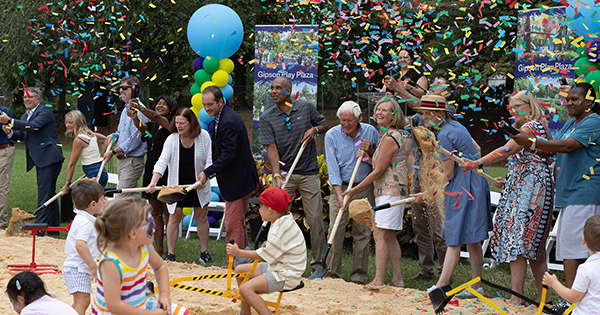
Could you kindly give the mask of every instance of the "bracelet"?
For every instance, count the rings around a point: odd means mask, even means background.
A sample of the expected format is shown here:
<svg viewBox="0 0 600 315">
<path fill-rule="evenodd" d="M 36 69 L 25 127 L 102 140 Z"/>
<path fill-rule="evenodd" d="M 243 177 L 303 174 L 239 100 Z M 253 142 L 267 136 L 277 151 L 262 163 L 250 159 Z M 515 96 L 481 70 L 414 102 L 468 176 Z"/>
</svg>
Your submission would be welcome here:
<svg viewBox="0 0 600 315">
<path fill-rule="evenodd" d="M 273 178 L 278 178 L 283 179 L 283 178 L 280 173 L 274 173 L 273 176 Z"/>
<path fill-rule="evenodd" d="M 69 186 L 73 183 L 70 181 L 66 181 L 65 185 L 69 185 Z"/>
<path fill-rule="evenodd" d="M 316 131 L 316 134 L 319 134 L 318 126 L 317 128 L 316 126 L 314 127 Z"/>
<path fill-rule="evenodd" d="M 532 151 L 536 149 L 536 144 L 537 138 L 533 138 L 532 141 L 532 143 L 530 147 L 529 147 Z"/>
<path fill-rule="evenodd" d="M 114 149 L 111 149 L 112 154 L 115 155 L 117 154 Z"/>
<path fill-rule="evenodd" d="M 481 169 L 483 168 L 483 161 L 480 159 L 476 160 L 478 161 L 478 168 Z"/>
</svg>

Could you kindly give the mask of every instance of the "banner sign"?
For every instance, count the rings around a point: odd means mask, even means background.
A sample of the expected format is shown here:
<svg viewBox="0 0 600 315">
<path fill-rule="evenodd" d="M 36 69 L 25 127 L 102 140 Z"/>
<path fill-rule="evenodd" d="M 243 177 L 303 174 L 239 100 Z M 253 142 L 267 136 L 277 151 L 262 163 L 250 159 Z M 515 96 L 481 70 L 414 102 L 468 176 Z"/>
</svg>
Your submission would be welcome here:
<svg viewBox="0 0 600 315">
<path fill-rule="evenodd" d="M 576 49 L 571 44 L 571 39 L 578 36 L 570 36 L 572 32 L 568 27 L 566 20 L 566 7 L 553 7 L 551 8 L 519 11 L 518 18 L 518 30 L 516 47 L 513 51 L 517 53 L 515 65 L 514 91 L 526 90 L 530 91 L 538 101 L 542 101 L 543 105 L 544 117 L 548 122 L 553 135 L 558 131 L 569 117 L 563 103 L 565 99 L 558 96 L 561 77 L 565 80 L 567 84 L 572 85 L 576 75 L 573 68 L 578 56 Z"/>
<path fill-rule="evenodd" d="M 289 78 L 292 83 L 291 99 L 308 101 L 316 107 L 317 101 L 318 67 L 318 26 L 302 25 L 287 26 L 279 25 L 256 25 L 255 32 L 254 95 L 253 99 L 254 109 L 253 150 L 256 154 L 259 150 L 258 127 L 258 120 L 263 111 L 274 105 L 271 96 L 270 86 L 273 80 L 281 76 Z"/>
</svg>

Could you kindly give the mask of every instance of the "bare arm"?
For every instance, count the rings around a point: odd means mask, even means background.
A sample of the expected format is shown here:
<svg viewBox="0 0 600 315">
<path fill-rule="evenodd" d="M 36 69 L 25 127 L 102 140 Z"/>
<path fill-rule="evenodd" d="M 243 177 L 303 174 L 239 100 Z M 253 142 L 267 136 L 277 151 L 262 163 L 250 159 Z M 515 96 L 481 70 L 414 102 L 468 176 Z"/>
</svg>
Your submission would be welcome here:
<svg viewBox="0 0 600 315">
<path fill-rule="evenodd" d="M 449 182 L 453 177 L 454 167 L 454 163 L 455 163 L 452 159 L 448 159 L 443 161 L 442 162 L 443 170 L 443 174 Z"/>
<path fill-rule="evenodd" d="M 572 138 L 566 138 L 568 139 L 560 140 L 536 141 L 536 148 L 539 150 L 543 150 L 558 153 L 570 153 L 584 146 L 578 141 Z M 514 141 L 521 145 L 529 147 L 532 145 L 533 141 L 532 142 L 533 137 L 531 137 L 523 133 L 518 134 L 511 137 Z"/>
<path fill-rule="evenodd" d="M 75 245 L 77 252 L 82 259 L 90 269 L 91 273 L 92 279 L 96 276 L 97 272 L 97 267 L 95 259 L 93 258 L 89 249 L 87 245 L 87 242 L 83 240 L 76 240 L 76 245 Z M 92 244 L 93 247 L 97 244 Z"/>
<path fill-rule="evenodd" d="M 394 153 L 398 148 L 396 142 L 390 137 L 386 137 L 380 144 L 379 154 L 377 162 L 374 166 L 373 170 L 360 184 L 347 191 L 342 194 L 344 195 L 348 195 L 349 200 L 361 189 L 372 183 L 372 182 L 381 177 L 391 162 L 392 157 Z"/>
<path fill-rule="evenodd" d="M 153 246 L 148 246 L 150 252 L 149 255 L 149 265 L 153 268 L 155 276 L 159 289 L 159 296 L 158 300 L 159 304 L 163 310 L 165 310 L 167 314 L 171 314 L 171 304 L 169 284 L 169 277 L 167 267 L 165 263 L 158 253 L 155 250 Z"/>
<path fill-rule="evenodd" d="M 269 162 L 271 165 L 273 174 L 280 173 L 279 155 L 278 150 L 276 144 L 268 144 L 267 147 L 267 155 Z M 279 177 L 273 179 L 273 186 L 276 187 L 281 187 L 282 183 L 281 182 L 281 178 Z"/>
<path fill-rule="evenodd" d="M 475 140 L 471 136 L 471 138 L 474 148 L 476 154 L 478 157 L 481 153 L 481 148 Z"/>
<path fill-rule="evenodd" d="M 257 254 L 256 250 L 243 250 L 239 248 L 237 244 L 233 244 L 227 243 L 227 245 L 226 250 L 228 255 L 231 255 L 235 257 L 239 257 L 251 259 L 263 259 Z"/>
<path fill-rule="evenodd" d="M 570 303 L 579 303 L 586 292 L 579 292 L 570 288 L 565 287 L 564 285 L 560 283 L 556 277 L 556 275 L 552 275 L 546 272 L 543 277 L 543 283 L 551 287 L 565 300 Z"/>
<path fill-rule="evenodd" d="M 87 146 L 81 139 L 75 138 L 73 142 L 72 150 L 69 162 L 67 169 L 67 174 L 66 181 L 68 182 L 72 181 L 73 176 L 76 164 L 79 159 L 81 152 L 81 150 Z M 64 194 L 68 193 L 70 185 L 66 184 L 60 189 Z"/>
</svg>

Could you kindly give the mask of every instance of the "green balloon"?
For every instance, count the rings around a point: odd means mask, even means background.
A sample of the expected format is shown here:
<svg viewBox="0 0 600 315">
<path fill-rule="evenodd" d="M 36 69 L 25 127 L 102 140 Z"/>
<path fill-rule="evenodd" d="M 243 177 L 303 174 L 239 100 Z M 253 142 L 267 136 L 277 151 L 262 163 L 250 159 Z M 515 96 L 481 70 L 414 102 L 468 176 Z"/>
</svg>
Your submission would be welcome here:
<svg viewBox="0 0 600 315">
<path fill-rule="evenodd" d="M 578 47 L 577 50 L 577 54 L 581 57 L 587 57 L 586 52 L 586 47 Z"/>
<path fill-rule="evenodd" d="M 220 66 L 220 62 L 219 61 L 216 57 L 215 57 L 210 56 L 206 57 L 203 63 L 203 69 L 212 74 L 213 73 L 218 70 Z"/>
<path fill-rule="evenodd" d="M 197 83 L 194 83 L 190 89 L 191 96 L 192 95 L 194 95 L 201 92 L 200 87 L 201 86 Z"/>
<path fill-rule="evenodd" d="M 593 67 L 598 68 L 598 64 L 590 62 L 587 57 L 581 57 L 576 61 L 574 65 L 574 69 L 576 73 L 578 76 L 583 75 L 587 75 L 590 71 L 590 67 Z"/>
<path fill-rule="evenodd" d="M 197 84 L 200 85 L 207 81 L 210 81 L 212 77 L 212 75 L 205 70 L 204 69 L 200 69 L 194 74 L 194 78 Z"/>
<path fill-rule="evenodd" d="M 600 85 L 600 69 L 597 70 L 592 72 L 589 72 L 587 75 L 586 82 L 590 83 L 593 87 L 594 87 L 595 91 L 599 91 Z"/>
</svg>

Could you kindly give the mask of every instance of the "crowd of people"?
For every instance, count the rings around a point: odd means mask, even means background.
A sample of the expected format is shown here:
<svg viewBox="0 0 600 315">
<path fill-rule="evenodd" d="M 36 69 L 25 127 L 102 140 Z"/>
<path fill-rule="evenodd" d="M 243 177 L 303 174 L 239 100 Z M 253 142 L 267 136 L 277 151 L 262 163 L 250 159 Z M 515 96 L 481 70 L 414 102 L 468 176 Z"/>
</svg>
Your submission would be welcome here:
<svg viewBox="0 0 600 315">
<path fill-rule="evenodd" d="M 74 139 L 64 190 L 95 191 L 93 187 L 71 187 L 74 168 L 80 157 L 87 177 L 98 177 L 99 187 L 107 182 L 100 163 L 117 156 L 118 188 L 136 188 L 143 172 L 149 210 L 133 197 L 121 201 L 137 211 L 127 214 L 108 203 L 95 224 L 99 237 L 106 242 L 99 252 L 106 252 L 101 261 L 113 261 L 98 268 L 76 249 L 83 260 L 73 260 L 66 275 L 77 279 L 76 272 L 117 275 L 123 258 L 141 254 L 141 260 L 157 270 L 159 285 L 165 281 L 160 259 L 174 261 L 178 226 L 183 217 L 183 207 L 192 207 L 197 224 L 201 263 L 213 263 L 208 250 L 207 207 L 211 199 L 210 179 L 215 177 L 226 203 L 225 222 L 227 237 L 235 242 L 226 249 L 230 255 L 267 260 L 258 275 L 264 275 L 267 282 L 250 281 L 241 292 L 249 298 L 240 313 L 249 315 L 249 307 L 264 311 L 255 294 L 295 288 L 307 262 L 306 249 L 289 214 L 289 203 L 298 191 L 309 228 L 312 256 L 309 266 L 313 271 L 323 267 L 326 242 L 323 221 L 323 202 L 315 137 L 323 133 L 331 190 L 329 198 L 331 227 L 340 214 L 344 223 L 348 220 L 348 204 L 353 200 L 365 198 L 373 205 L 382 205 L 412 196 L 412 223 L 419 248 L 419 272 L 404 279 L 401 268 L 402 255 L 396 232 L 403 229 L 404 204 L 375 212 L 376 233 L 356 222 L 352 221 L 353 257 L 349 280 L 366 285 L 370 242 L 374 238 L 376 273 L 370 285 L 384 285 L 386 267 L 391 264 L 393 275 L 389 286 L 404 287 L 407 281 L 435 278 L 435 253 L 438 258 L 438 279 L 428 292 L 452 282 L 452 275 L 459 262 L 462 244 L 468 246 L 472 277 L 481 276 L 483 262 L 482 243 L 492 231 L 490 243 L 493 260 L 510 263 L 512 290 L 522 294 L 529 262 L 539 293 L 544 283 L 569 296 L 566 301 L 580 303 L 579 314 L 585 313 L 584 307 L 597 308 L 598 288 L 588 290 L 593 273 L 590 264 L 596 264 L 600 198 L 595 192 L 600 180 L 599 113 L 595 90 L 587 82 L 564 88 L 570 119 L 553 139 L 539 103 L 529 91 L 515 91 L 508 99 L 507 107 L 513 119 L 512 126 L 518 131 L 504 145 L 482 157 L 476 141 L 454 115 L 457 98 L 454 85 L 445 78 L 428 79 L 411 67 L 416 57 L 409 49 L 400 51 L 400 78 L 384 77 L 387 94 L 375 104 L 373 119 L 378 128 L 364 122 L 360 105 L 348 100 L 338 108 L 339 125 L 334 127 L 307 102 L 291 99 L 293 83 L 287 77 L 278 77 L 270 83 L 273 103 L 260 117 L 260 137 L 272 170 L 273 190 L 266 190 L 255 203 L 261 203 L 261 217 L 273 223 L 265 250 L 249 251 L 245 213 L 259 180 L 243 120 L 226 104 L 218 86 L 205 88 L 202 99 L 207 113 L 216 120 L 210 137 L 189 108 L 180 108 L 171 96 L 159 96 L 153 110 L 146 107 L 130 93 L 141 84 L 136 77 L 122 79 L 119 87 L 124 106 L 116 133 L 106 136 L 90 131 L 81 112 L 73 110 L 64 117 L 68 136 Z M 0 108 L 4 134 L 0 134 L 0 185 L 6 185 L 3 174 L 10 176 L 15 140 L 25 141 L 28 171 L 36 165 L 39 206 L 53 195 L 64 158 L 58 140 L 52 110 L 40 104 L 41 91 L 30 86 L 22 96 L 28 113 L 16 120 L 8 108 Z M 440 147 L 466 158 L 462 164 L 442 154 L 438 166 L 446 180 L 443 209 L 422 201 L 430 191 L 425 186 L 424 152 L 411 128 L 424 127 L 435 135 Z M 560 207 L 556 259 L 564 261 L 565 287 L 548 274 L 546 246 L 555 207 Z M 477 173 L 478 169 L 509 159 L 507 178 L 497 178 L 495 185 L 502 190 L 495 216 L 492 220 L 489 186 Z M 157 187 L 191 184 L 199 182 L 199 188 L 177 203 L 165 205 L 156 198 Z M 339 227 L 326 262 L 329 277 L 340 278 L 344 229 Z M 99 212 L 103 202 L 93 196 L 75 204 L 82 218 Z M 58 226 L 58 206 L 54 204 L 40 211 L 35 221 Z M 99 313 L 120 309 L 123 305 L 111 303 L 108 292 L 91 303 Z M 0 186 L 0 227 L 6 226 L 5 196 Z M 89 291 L 87 296 L 74 295 L 76 310 L 90 304 Z M 102 283 L 105 288 L 114 287 L 117 279 L 111 276 Z M 154 238 L 156 250 L 146 238 L 135 236 L 145 231 L 148 239 Z M 89 231 L 92 226 L 84 220 L 75 218 Z M 162 237 L 165 222 L 167 238 L 166 249 Z M 160 303 L 169 304 L 161 289 Z M 473 297 L 467 289 L 458 296 Z M 443 222 L 432 214 L 442 212 Z M 286 235 L 282 229 L 294 231 L 294 235 Z M 403 111 L 399 103 L 406 103 L 408 109 Z M 473 289 L 482 293 L 479 282 Z M 555 306 L 564 311 L 566 303 Z M 511 301 L 522 303 L 515 295 Z M 285 182 L 286 173 L 293 172 Z"/>
</svg>

